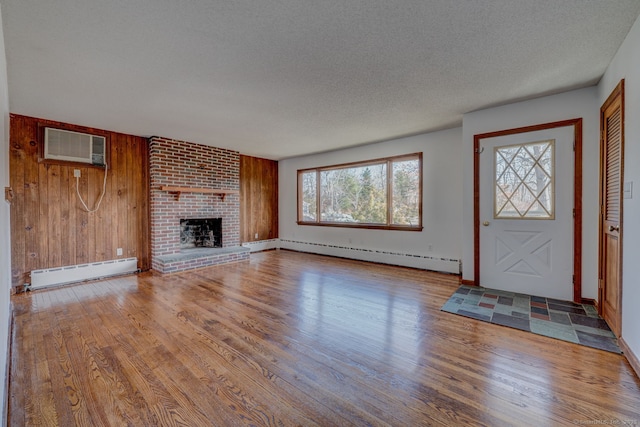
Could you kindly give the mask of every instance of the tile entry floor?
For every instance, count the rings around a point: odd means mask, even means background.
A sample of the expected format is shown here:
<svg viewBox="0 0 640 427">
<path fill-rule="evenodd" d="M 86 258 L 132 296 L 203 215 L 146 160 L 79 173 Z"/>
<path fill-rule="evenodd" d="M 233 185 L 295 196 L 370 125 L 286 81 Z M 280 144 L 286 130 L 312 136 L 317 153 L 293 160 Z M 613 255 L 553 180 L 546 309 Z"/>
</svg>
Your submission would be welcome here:
<svg viewBox="0 0 640 427">
<path fill-rule="evenodd" d="M 615 353 L 621 353 L 615 336 L 593 306 L 571 302 L 479 287 L 461 285 L 440 310 L 492 323 L 518 329 Z"/>
</svg>

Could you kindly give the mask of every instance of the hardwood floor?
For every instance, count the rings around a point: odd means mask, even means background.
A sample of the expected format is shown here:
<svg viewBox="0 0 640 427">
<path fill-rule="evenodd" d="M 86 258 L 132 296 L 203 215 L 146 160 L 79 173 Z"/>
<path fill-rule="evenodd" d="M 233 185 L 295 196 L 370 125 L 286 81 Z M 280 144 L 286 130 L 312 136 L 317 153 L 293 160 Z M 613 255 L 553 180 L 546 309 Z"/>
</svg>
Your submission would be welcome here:
<svg viewBox="0 0 640 427">
<path fill-rule="evenodd" d="M 251 261 L 164 276 L 149 273 L 13 296 L 14 313 L 9 398 L 9 425 L 109 426 L 136 425 L 234 426 L 239 425 L 372 426 L 465 425 L 568 425 L 622 422 L 640 424 L 640 382 L 622 356 L 439 311 L 460 281 L 454 276 L 285 251 L 252 254 Z"/>
</svg>

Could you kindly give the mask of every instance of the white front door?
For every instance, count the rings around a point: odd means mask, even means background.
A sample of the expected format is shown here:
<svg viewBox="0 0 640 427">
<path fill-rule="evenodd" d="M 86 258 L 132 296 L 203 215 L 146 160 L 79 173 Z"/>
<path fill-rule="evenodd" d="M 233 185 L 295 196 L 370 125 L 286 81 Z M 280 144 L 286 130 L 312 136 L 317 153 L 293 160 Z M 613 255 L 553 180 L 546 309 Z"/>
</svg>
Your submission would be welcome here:
<svg viewBox="0 0 640 427">
<path fill-rule="evenodd" d="M 573 244 L 574 158 L 573 154 L 574 134 L 573 126 L 560 127 L 482 139 L 479 146 L 480 193 L 480 285 L 485 287 L 565 300 L 573 300 Z"/>
</svg>

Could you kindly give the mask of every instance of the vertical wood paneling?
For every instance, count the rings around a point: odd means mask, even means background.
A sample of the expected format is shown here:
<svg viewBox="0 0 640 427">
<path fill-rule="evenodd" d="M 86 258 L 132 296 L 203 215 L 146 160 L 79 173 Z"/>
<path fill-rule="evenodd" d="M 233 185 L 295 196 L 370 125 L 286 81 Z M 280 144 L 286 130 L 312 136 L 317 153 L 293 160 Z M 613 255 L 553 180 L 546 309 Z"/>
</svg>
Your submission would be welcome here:
<svg viewBox="0 0 640 427">
<path fill-rule="evenodd" d="M 241 242 L 248 242 L 260 240 L 274 239 L 278 237 L 278 162 L 270 160 L 240 155 L 240 201 Z M 258 238 L 254 237 L 257 232 Z"/>
<path fill-rule="evenodd" d="M 60 214 L 62 206 L 60 180 L 60 165 L 51 165 L 45 169 L 47 181 L 47 204 L 44 218 L 46 221 L 47 239 L 42 239 L 47 245 L 48 263 L 58 266 L 62 261 L 61 256 L 62 244 L 61 240 L 62 236 L 61 231 L 61 216 Z M 45 262 L 41 258 L 40 262 Z"/>
<path fill-rule="evenodd" d="M 81 176 L 77 181 L 76 204 L 74 205 L 78 220 L 76 224 L 76 242 L 75 242 L 77 249 L 77 264 L 87 263 L 90 258 L 88 250 L 88 243 L 89 237 L 88 228 L 89 218 L 87 212 L 79 208 L 81 203 L 77 196 L 78 192 L 85 195 L 87 194 L 87 183 L 88 177 L 87 168 L 80 168 Z"/>
<path fill-rule="evenodd" d="M 37 168 L 37 186 L 39 190 L 37 194 L 37 200 L 33 200 L 37 206 L 39 214 L 36 228 L 31 230 L 33 239 L 34 239 L 36 248 L 35 252 L 37 256 L 33 258 L 33 264 L 29 265 L 29 270 L 45 268 L 45 266 L 48 262 L 48 257 L 49 233 L 45 231 L 49 226 L 48 216 L 49 212 L 49 193 L 47 169 L 50 165 L 39 165 Z M 26 212 L 23 214 L 30 214 L 30 212 Z M 57 264 L 50 264 L 54 266 Z"/>
<path fill-rule="evenodd" d="M 98 222 L 96 218 L 99 213 L 91 212 L 87 213 L 88 222 L 87 255 L 93 261 L 100 261 L 100 259 L 97 255 L 96 250 L 97 240 L 99 237 L 97 228 Z M 81 194 L 88 208 L 91 210 L 95 208 L 96 194 L 95 190 L 97 183 L 96 181 L 94 168 L 87 168 L 86 172 L 87 176 L 87 183 L 86 192 Z"/>
<path fill-rule="evenodd" d="M 114 215 L 102 215 L 102 221 L 104 225 L 102 229 L 107 231 L 103 238 L 104 242 L 103 251 L 103 255 L 104 259 L 110 259 L 114 253 L 116 255 L 116 247 L 113 243 L 113 227 Z M 107 173 L 107 181 L 105 194 L 101 206 L 114 206 L 113 187 L 113 180 L 108 179 L 110 171 L 108 168 Z M 101 213 L 105 211 L 99 210 L 98 213 Z M 104 177 L 103 176 L 101 180 L 102 182 Z"/>
<path fill-rule="evenodd" d="M 123 172 L 112 177 L 114 182 L 117 182 L 117 213 L 117 228 L 113 230 L 117 236 L 116 248 L 122 247 L 124 252 L 124 246 L 117 246 L 121 240 L 120 236 L 126 236 L 128 227 L 127 212 L 127 199 L 128 195 L 126 190 L 127 186 L 127 175 Z M 127 144 L 121 144 L 116 149 L 115 157 L 111 158 L 111 161 L 114 166 L 123 164 L 123 160 L 126 162 L 124 154 L 127 150 Z M 114 155 L 114 150 L 112 147 L 112 156 Z"/>
<path fill-rule="evenodd" d="M 151 216 L 150 203 L 150 169 L 149 165 L 150 157 L 148 140 L 142 140 L 139 144 L 138 158 L 144 158 L 148 160 L 145 168 L 138 168 L 138 181 L 143 185 L 139 186 L 141 195 L 136 199 L 138 202 L 138 210 L 137 208 L 138 219 L 137 224 L 147 224 L 147 227 L 139 227 L 136 231 L 137 243 L 135 257 L 145 253 L 146 259 L 148 260 L 147 269 L 151 268 L 151 233 L 150 220 Z"/>
<path fill-rule="evenodd" d="M 23 216 L 25 220 L 24 229 L 27 233 L 25 242 L 26 258 L 25 267 L 20 269 L 20 278 L 25 279 L 24 274 L 33 269 L 39 268 L 37 263 L 40 256 L 40 252 L 38 233 L 40 221 L 39 188 L 40 184 L 38 164 L 30 160 L 37 156 L 37 145 L 35 135 L 29 132 L 27 124 L 23 123 L 23 138 L 20 142 L 24 149 L 24 157 L 21 158 L 24 164 L 25 174 L 25 202 L 24 211 L 17 213 L 18 216 Z M 14 216 L 13 205 L 10 214 Z"/>
<path fill-rule="evenodd" d="M 64 246 L 66 250 L 65 254 L 63 256 L 64 259 L 76 259 L 77 255 L 77 246 L 75 243 L 77 240 L 77 233 L 78 209 L 71 209 L 72 206 L 77 206 L 78 201 L 75 190 L 75 179 L 73 176 L 73 170 L 67 170 L 66 190 L 63 188 L 68 197 L 68 202 L 66 209 L 68 213 L 67 220 L 65 239 L 66 244 Z"/>
<path fill-rule="evenodd" d="M 148 173 L 148 144 L 145 138 L 103 131 L 46 120 L 11 114 L 10 179 L 14 194 L 11 211 L 12 265 L 12 286 L 19 286 L 29 281 L 30 270 L 87 263 L 134 256 L 138 257 L 140 270 L 150 269 L 148 197 L 149 190 Z M 58 162 L 54 163 L 39 162 L 38 149 L 38 125 L 58 127 L 89 133 L 98 132 L 109 135 L 110 145 L 107 190 L 99 210 L 93 214 L 85 212 L 76 194 L 76 179 L 73 173 L 74 169 L 80 169 L 79 191 L 88 207 L 94 208 L 102 192 L 104 175 L 104 169 L 80 164 Z M 116 248 L 123 248 L 123 256 L 117 257 Z"/>
<path fill-rule="evenodd" d="M 26 250 L 26 240 L 28 232 L 26 229 L 26 220 L 25 216 L 19 215 L 14 215 L 13 212 L 24 212 L 26 208 L 26 204 L 28 183 L 25 181 L 26 175 L 24 158 L 26 157 L 24 146 L 24 138 L 18 136 L 10 141 L 10 184 L 13 190 L 14 196 L 11 205 L 10 225 L 11 229 L 11 244 L 13 253 L 21 253 L 21 261 L 20 266 L 23 267 L 25 259 L 29 256 Z M 12 266 L 12 283 L 20 282 L 22 278 L 23 269 L 15 268 L 15 262 Z M 12 125 L 15 118 L 11 118 Z"/>
<path fill-rule="evenodd" d="M 133 244 L 133 237 L 136 236 L 138 219 L 137 212 L 138 204 L 141 197 L 138 186 L 132 185 L 131 187 L 131 199 L 129 200 L 128 213 L 128 226 L 127 235 L 129 239 L 126 244 L 127 246 L 127 256 L 136 256 L 136 245 Z M 127 152 L 126 150 L 128 182 L 132 183 L 136 182 L 140 182 L 136 172 L 135 164 L 137 163 L 139 157 L 137 138 L 130 136 L 126 139 L 128 140 Z"/>
</svg>

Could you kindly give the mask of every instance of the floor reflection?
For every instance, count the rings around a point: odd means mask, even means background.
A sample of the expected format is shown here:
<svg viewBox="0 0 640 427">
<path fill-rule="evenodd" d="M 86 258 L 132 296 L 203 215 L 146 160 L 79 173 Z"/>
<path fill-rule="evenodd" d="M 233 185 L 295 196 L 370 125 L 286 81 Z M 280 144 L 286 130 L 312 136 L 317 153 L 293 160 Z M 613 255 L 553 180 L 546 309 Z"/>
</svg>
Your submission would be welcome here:
<svg viewBox="0 0 640 427">
<path fill-rule="evenodd" d="M 301 333 L 306 334 L 309 342 L 319 341 L 326 345 L 338 345 L 343 349 L 356 353 L 365 352 L 368 357 L 373 357 L 392 366 L 408 370 L 413 369 L 419 360 L 421 349 L 420 321 L 422 317 L 420 304 L 405 295 L 399 296 L 387 287 L 368 286 L 359 280 L 351 282 L 344 279 L 344 272 L 339 280 L 328 274 L 304 272 L 300 278 L 299 284 L 298 305 L 299 309 L 298 326 Z"/>
</svg>

